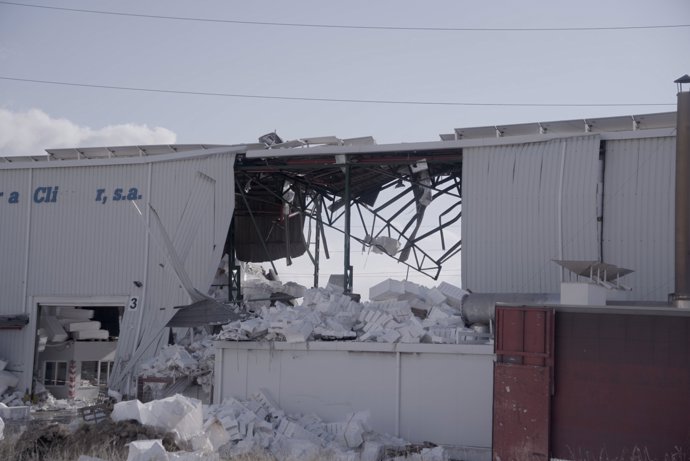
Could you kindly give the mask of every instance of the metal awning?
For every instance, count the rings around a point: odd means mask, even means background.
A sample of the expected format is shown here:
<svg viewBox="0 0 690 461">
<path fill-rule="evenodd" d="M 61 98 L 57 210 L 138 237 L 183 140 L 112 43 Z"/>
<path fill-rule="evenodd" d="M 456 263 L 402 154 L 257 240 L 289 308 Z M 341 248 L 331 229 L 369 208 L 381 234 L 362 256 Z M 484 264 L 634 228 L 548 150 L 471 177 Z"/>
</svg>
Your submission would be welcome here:
<svg viewBox="0 0 690 461">
<path fill-rule="evenodd" d="M 594 278 L 608 282 L 613 282 L 626 275 L 635 271 L 630 269 L 619 267 L 615 265 L 597 261 L 579 260 L 554 260 L 557 264 L 578 276 L 594 279 Z"/>
<path fill-rule="evenodd" d="M 194 327 L 208 325 L 221 325 L 240 319 L 239 315 L 232 306 L 223 304 L 209 300 L 202 300 L 189 305 L 176 307 L 177 311 L 165 326 L 168 327 Z"/>
<path fill-rule="evenodd" d="M 28 315 L 24 314 L 20 314 L 16 315 L 4 315 L 0 316 L 0 330 L 13 329 L 21 329 L 29 323 L 29 319 Z"/>
</svg>

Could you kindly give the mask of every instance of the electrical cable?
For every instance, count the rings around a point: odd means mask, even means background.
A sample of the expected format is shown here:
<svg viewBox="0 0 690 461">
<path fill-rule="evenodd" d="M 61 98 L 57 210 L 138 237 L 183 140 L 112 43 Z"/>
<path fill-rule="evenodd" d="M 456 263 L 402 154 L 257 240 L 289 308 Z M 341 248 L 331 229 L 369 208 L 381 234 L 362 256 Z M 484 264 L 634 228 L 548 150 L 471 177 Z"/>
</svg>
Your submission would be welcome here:
<svg viewBox="0 0 690 461">
<path fill-rule="evenodd" d="M 36 8 L 81 13 L 131 17 L 162 20 L 189 21 L 197 22 L 286 27 L 309 28 L 344 29 L 371 30 L 400 31 L 460 32 L 548 32 L 563 31 L 567 32 L 578 31 L 603 31 L 688 28 L 690 24 L 671 24 L 631 26 L 575 27 L 563 27 L 525 28 L 503 27 L 490 28 L 486 27 L 441 27 L 385 26 L 346 25 L 332 24 L 256 21 L 174 16 L 121 12 L 40 5 L 6 1 L 0 1 L 0 4 L 23 7 Z"/>
<path fill-rule="evenodd" d="M 505 103 L 430 101 L 365 99 L 337 98 L 300 97 L 272 95 L 264 95 L 233 93 L 175 90 L 152 88 L 132 87 L 109 85 L 45 80 L 0 76 L 0 79 L 4 80 L 43 84 L 102 89 L 186 95 L 258 99 L 318 102 L 331 102 L 365 104 L 414 105 L 439 106 L 465 106 L 488 107 L 624 107 L 647 106 L 675 106 L 675 103 Z"/>
</svg>

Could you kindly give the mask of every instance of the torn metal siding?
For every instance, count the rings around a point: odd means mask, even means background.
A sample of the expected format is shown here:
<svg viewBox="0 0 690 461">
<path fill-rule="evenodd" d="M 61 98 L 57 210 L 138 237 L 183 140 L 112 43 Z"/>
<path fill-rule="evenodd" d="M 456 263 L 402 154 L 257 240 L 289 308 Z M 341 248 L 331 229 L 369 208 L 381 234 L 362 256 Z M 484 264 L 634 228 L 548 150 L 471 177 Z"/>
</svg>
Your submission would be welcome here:
<svg viewBox="0 0 690 461">
<path fill-rule="evenodd" d="M 233 173 L 234 155 L 221 155 L 207 159 L 152 165 L 151 178 L 151 202 L 174 246 L 194 287 L 204 294 L 210 286 L 221 258 L 234 207 L 234 177 Z M 147 271 L 141 295 L 141 309 L 126 309 L 114 372 L 111 380 L 110 387 L 126 394 L 134 393 L 135 385 L 133 378 L 137 363 L 154 355 L 167 340 L 162 330 L 175 313 L 173 307 L 190 303 L 190 297 L 183 289 L 159 238 L 152 232 L 149 238 Z M 153 230 L 149 209 L 143 209 L 144 217 L 142 225 L 147 221 Z"/>
<path fill-rule="evenodd" d="M 607 141 L 605 159 L 604 220 L 604 235 L 603 256 L 606 261 L 636 271 L 622 279 L 622 283 L 632 288 L 632 291 L 620 293 L 625 299 L 651 301 L 667 301 L 669 293 L 674 292 L 674 228 L 675 178 L 675 137 L 654 138 Z"/>
<path fill-rule="evenodd" d="M 559 292 L 560 270 L 551 260 L 560 258 L 579 259 L 598 259 L 598 246 L 596 189 L 599 164 L 599 135 L 589 135 L 533 143 L 467 148 L 463 150 L 463 213 L 462 228 L 463 248 L 462 267 L 463 287 L 476 292 Z"/>
<path fill-rule="evenodd" d="M 9 361 L 11 369 L 24 371 L 19 389 L 28 388 L 31 378 L 37 312 L 36 305 L 40 300 L 68 299 L 88 304 L 89 300 L 106 297 L 121 299 L 123 305 L 130 296 L 139 296 L 137 309 L 127 309 L 121 329 L 121 342 L 131 352 L 141 335 L 150 335 L 156 325 L 166 325 L 169 307 L 187 303 L 189 298 L 148 236 L 146 217 L 141 218 L 134 204 L 145 213 L 149 201 L 158 207 L 163 220 L 173 233 L 182 228 L 175 242 L 186 248 L 186 268 L 195 285 L 202 291 L 207 290 L 220 260 L 234 205 L 234 148 L 216 148 L 210 151 L 202 150 L 149 157 L 96 160 L 13 163 L 0 168 L 0 222 L 1 278 L 0 314 L 29 314 L 30 322 L 23 330 L 0 334 L 0 354 Z M 201 174 L 207 176 L 197 192 L 192 193 L 193 179 Z M 11 192 L 18 192 L 18 204 L 9 203 Z M 193 210 L 186 214 L 192 222 L 181 225 L 184 210 Z M 143 282 L 139 289 L 133 281 Z"/>
</svg>

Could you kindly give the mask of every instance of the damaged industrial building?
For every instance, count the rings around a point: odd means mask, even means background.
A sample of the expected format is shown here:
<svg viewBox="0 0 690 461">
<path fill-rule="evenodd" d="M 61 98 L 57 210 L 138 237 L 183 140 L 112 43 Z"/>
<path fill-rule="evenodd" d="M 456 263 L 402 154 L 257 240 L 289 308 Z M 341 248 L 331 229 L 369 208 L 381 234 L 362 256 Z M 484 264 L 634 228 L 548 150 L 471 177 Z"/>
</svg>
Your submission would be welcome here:
<svg viewBox="0 0 690 461">
<path fill-rule="evenodd" d="M 259 392 L 270 396 L 288 413 L 315 414 L 324 420 L 341 421 L 349 414 L 369 410 L 373 429 L 415 442 L 427 441 L 461 450 L 465 459 L 507 458 L 518 451 L 571 460 L 570 446 L 597 453 L 604 442 L 612 454 L 627 448 L 632 439 L 658 458 L 679 446 L 689 452 L 690 312 L 668 302 L 687 303 L 687 278 L 674 265 L 676 209 L 677 158 L 687 147 L 688 105 L 677 112 L 458 129 L 437 141 L 379 145 L 371 138 L 306 138 L 284 141 L 274 132 L 251 144 L 145 146 L 51 149 L 44 155 L 0 158 L 0 243 L 2 258 L 0 285 L 0 358 L 15 381 L 6 386 L 30 397 L 39 383 L 58 398 L 94 398 L 107 392 L 127 398 L 141 397 L 141 369 L 151 365 L 165 348 L 202 326 L 212 335 L 215 358 L 198 355 L 214 373 L 206 382 L 205 398 L 217 404 L 230 398 L 246 401 Z M 383 254 L 395 263 L 427 276 L 428 286 L 383 276 L 368 293 L 359 293 L 350 256 L 353 244 Z M 308 257 L 314 270 L 311 288 L 290 284 L 286 273 L 274 284 L 274 260 Z M 327 236 L 342 233 L 341 276 L 323 280 L 319 264 L 334 253 Z M 460 252 L 462 277 L 455 285 L 438 281 L 439 275 Z M 645 413 L 645 421 L 617 422 L 617 417 Z M 461 237 L 447 230 L 461 222 Z M 432 257 L 429 241 L 443 250 Z M 190 361 L 183 351 L 170 360 Z"/>
</svg>

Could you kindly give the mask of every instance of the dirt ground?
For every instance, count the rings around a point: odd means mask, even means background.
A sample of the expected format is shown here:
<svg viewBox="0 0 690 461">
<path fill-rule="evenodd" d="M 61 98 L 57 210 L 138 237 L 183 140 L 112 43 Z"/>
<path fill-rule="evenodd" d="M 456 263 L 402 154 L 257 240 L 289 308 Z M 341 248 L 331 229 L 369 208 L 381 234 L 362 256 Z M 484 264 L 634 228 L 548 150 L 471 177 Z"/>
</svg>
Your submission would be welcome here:
<svg viewBox="0 0 690 461">
<path fill-rule="evenodd" d="M 18 461 L 51 460 L 74 460 L 83 454 L 99 457 L 110 460 L 126 460 L 128 452 L 127 443 L 138 440 L 161 439 L 167 451 L 176 451 L 180 449 L 175 443 L 171 435 L 163 433 L 151 427 L 144 426 L 135 421 L 114 422 L 109 419 L 93 424 L 83 424 L 73 432 L 64 424 L 41 421 L 32 421 L 20 435 L 7 439 L 0 443 L 0 459 L 13 459 Z"/>
</svg>

